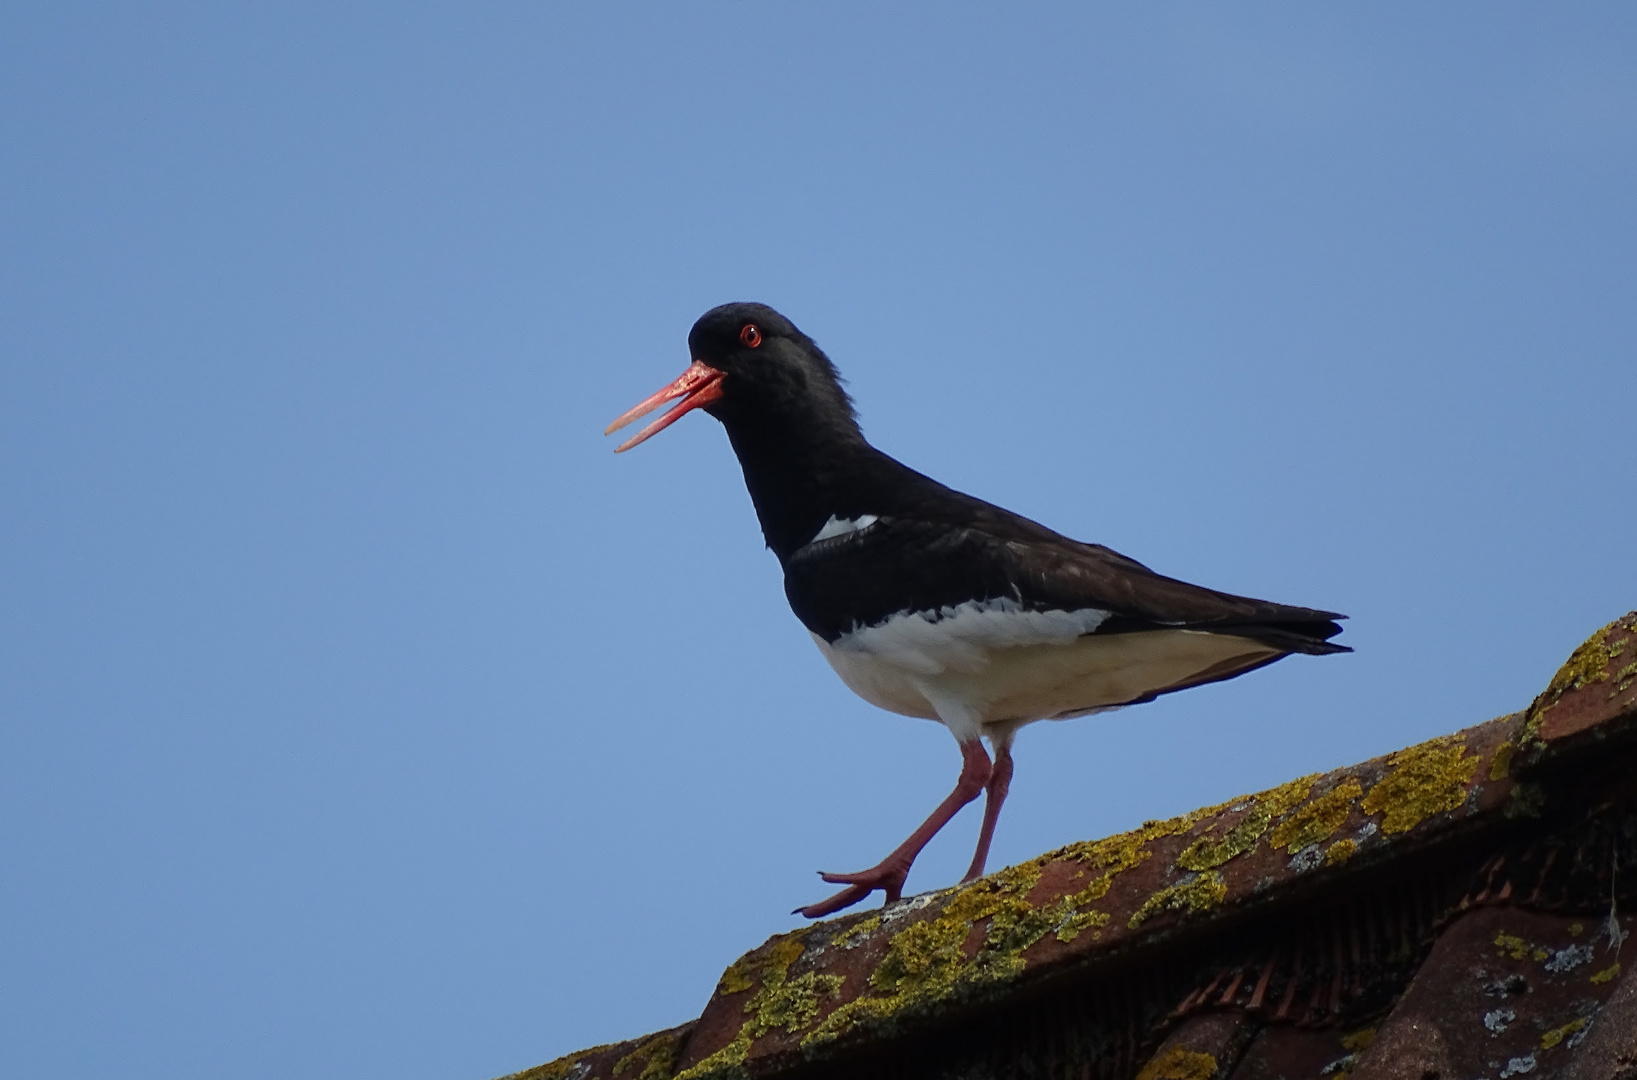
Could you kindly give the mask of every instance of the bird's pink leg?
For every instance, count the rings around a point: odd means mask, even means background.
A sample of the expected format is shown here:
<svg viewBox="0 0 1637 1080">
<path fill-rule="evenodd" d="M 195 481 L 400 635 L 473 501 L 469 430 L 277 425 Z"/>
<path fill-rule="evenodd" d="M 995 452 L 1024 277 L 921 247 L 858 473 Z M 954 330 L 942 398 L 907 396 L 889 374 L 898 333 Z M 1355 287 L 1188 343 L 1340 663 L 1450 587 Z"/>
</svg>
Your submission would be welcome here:
<svg viewBox="0 0 1637 1080">
<path fill-rule="evenodd" d="M 959 810 L 983 792 L 992 774 L 991 762 L 979 739 L 975 738 L 961 744 L 963 763 L 961 774 L 953 790 L 914 833 L 874 868 L 853 874 L 821 873 L 824 881 L 850 886 L 824 901 L 798 909 L 797 913 L 809 918 L 820 918 L 855 904 L 877 889 L 885 890 L 888 904 L 900 898 L 903 885 L 913 861 L 928 842 Z"/>
<path fill-rule="evenodd" d="M 983 821 L 974 857 L 962 883 L 973 881 L 983 876 L 985 866 L 997 820 L 1008 791 L 1013 771 L 1013 761 L 1008 746 L 1002 744 L 996 748 L 994 763 L 987 785 L 987 795 Z"/>
</svg>

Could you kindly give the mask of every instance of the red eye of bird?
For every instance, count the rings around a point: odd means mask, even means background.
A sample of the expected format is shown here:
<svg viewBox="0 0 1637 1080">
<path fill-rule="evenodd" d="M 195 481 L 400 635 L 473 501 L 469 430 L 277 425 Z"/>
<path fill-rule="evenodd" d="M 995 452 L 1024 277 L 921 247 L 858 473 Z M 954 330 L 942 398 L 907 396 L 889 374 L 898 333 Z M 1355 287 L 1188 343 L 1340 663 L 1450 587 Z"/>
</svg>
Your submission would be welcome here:
<svg viewBox="0 0 1637 1080">
<path fill-rule="evenodd" d="M 754 348 L 758 347 L 762 341 L 762 335 L 758 327 L 753 324 L 746 324 L 741 331 L 740 338 L 747 347 Z"/>
</svg>

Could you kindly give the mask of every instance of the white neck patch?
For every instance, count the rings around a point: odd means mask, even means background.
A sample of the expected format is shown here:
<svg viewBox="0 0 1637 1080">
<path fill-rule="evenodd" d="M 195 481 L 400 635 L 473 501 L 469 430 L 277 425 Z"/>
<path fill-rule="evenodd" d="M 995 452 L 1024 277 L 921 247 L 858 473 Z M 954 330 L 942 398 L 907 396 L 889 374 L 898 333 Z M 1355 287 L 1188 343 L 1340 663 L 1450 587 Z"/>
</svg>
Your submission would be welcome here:
<svg viewBox="0 0 1637 1080">
<path fill-rule="evenodd" d="M 866 529 L 878 520 L 878 515 L 864 514 L 855 519 L 839 519 L 833 514 L 809 543 L 815 543 Z"/>
</svg>

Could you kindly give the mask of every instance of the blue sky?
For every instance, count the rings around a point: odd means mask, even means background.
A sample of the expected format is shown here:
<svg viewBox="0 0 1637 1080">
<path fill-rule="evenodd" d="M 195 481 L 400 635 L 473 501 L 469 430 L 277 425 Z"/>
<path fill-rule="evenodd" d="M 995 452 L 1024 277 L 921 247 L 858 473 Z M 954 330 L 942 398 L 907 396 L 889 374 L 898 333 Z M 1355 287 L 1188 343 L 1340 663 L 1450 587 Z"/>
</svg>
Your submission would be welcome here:
<svg viewBox="0 0 1637 1080">
<path fill-rule="evenodd" d="M 881 713 L 847 694 L 789 612 L 722 431 L 701 414 L 617 459 L 602 426 L 683 369 L 691 321 L 727 299 L 772 302 L 821 343 L 845 373 L 876 444 L 946 482 L 1204 585 L 1347 612 L 1353 657 L 1301 659 L 1123 713 L 1025 731 L 992 866 L 1370 756 L 1522 707 L 1586 633 L 1637 604 L 1633 330 L 1637 214 L 1637 12 L 1628 5 L 660 5 L 17 5 L 0 10 L 0 500 L 0 1073 L 47 1077 L 488 1077 L 696 1016 L 723 967 L 827 892 L 813 873 L 873 864 L 946 792 L 959 761 L 938 727 Z M 921 858 L 911 889 L 949 885 L 966 865 L 978 817 L 968 809 Z"/>
</svg>

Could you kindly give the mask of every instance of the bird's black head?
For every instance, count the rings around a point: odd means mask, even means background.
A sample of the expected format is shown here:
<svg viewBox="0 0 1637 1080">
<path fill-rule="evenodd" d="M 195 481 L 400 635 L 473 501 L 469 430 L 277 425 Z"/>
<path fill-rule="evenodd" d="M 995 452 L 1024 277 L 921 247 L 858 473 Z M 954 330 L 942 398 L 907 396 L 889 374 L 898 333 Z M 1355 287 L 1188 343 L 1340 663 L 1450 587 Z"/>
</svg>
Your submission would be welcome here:
<svg viewBox="0 0 1637 1080">
<path fill-rule="evenodd" d="M 610 432 L 674 399 L 683 401 L 618 449 L 626 449 L 648 438 L 694 408 L 703 408 L 727 426 L 737 445 L 740 437 L 777 437 L 800 432 L 805 439 L 859 438 L 854 410 L 833 364 L 817 345 L 785 317 L 764 303 L 738 302 L 712 308 L 695 323 L 687 338 L 693 365 L 678 379 L 616 420 Z"/>
<path fill-rule="evenodd" d="M 793 413 L 847 427 L 856 427 L 853 407 L 834 365 L 811 338 L 773 308 L 761 303 L 740 302 L 722 305 L 706 313 L 694 324 L 688 339 L 692 359 L 725 373 L 722 398 L 705 409 L 726 423 L 738 421 L 755 423 L 760 416 L 771 422 L 791 422 Z"/>
<path fill-rule="evenodd" d="M 675 406 L 617 449 L 625 450 L 651 437 L 693 409 L 703 408 L 724 424 L 769 546 L 783 561 L 820 531 L 828 517 L 877 510 L 853 505 L 870 486 L 865 479 L 883 464 L 903 470 L 866 443 L 835 367 L 817 345 L 791 322 L 766 304 L 733 302 L 708 311 L 693 325 L 688 341 L 692 364 L 676 380 L 617 419 L 609 433 L 673 401 Z"/>
</svg>

